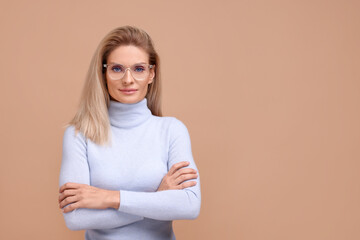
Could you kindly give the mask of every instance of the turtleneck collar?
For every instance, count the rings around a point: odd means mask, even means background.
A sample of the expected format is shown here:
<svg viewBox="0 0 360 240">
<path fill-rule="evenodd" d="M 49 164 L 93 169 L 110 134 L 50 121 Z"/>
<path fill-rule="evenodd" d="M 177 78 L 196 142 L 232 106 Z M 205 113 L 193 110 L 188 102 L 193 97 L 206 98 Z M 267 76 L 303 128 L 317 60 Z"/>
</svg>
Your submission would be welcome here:
<svg viewBox="0 0 360 240">
<path fill-rule="evenodd" d="M 132 104 L 117 102 L 119 101 L 110 100 L 109 108 L 108 109 L 110 124 L 117 127 L 122 128 L 130 128 L 139 125 L 147 120 L 152 114 L 150 110 L 147 105 L 147 99 L 145 98 L 140 101 L 136 103 L 130 103 Z"/>
</svg>

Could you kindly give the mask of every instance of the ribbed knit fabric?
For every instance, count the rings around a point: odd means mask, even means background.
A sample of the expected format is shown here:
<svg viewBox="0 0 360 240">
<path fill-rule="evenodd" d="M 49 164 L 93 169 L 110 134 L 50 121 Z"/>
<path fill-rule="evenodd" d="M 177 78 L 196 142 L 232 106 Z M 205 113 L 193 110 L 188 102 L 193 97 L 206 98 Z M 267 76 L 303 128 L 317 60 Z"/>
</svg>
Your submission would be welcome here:
<svg viewBox="0 0 360 240">
<path fill-rule="evenodd" d="M 152 115 L 147 105 L 147 98 L 131 105 L 110 100 L 109 112 L 112 146 L 100 146 L 88 139 L 81 133 L 76 134 L 73 126 L 68 127 L 64 133 L 62 159 L 59 180 L 59 187 L 68 182 L 82 183 L 109 190 L 118 190 L 120 195 L 120 208 L 95 209 L 79 208 L 67 213 L 63 213 L 66 225 L 70 230 L 85 230 L 85 240 L 132 240 L 136 239 L 155 240 L 176 240 L 172 226 L 172 221 L 179 219 L 195 219 L 199 215 L 201 204 L 200 175 L 192 155 L 190 138 L 187 128 L 181 121 L 174 117 L 160 117 Z M 156 191 L 162 180 L 173 164 L 182 161 L 190 161 L 189 167 L 197 170 L 198 178 L 189 180 L 198 182 L 195 186 L 179 190 Z"/>
</svg>

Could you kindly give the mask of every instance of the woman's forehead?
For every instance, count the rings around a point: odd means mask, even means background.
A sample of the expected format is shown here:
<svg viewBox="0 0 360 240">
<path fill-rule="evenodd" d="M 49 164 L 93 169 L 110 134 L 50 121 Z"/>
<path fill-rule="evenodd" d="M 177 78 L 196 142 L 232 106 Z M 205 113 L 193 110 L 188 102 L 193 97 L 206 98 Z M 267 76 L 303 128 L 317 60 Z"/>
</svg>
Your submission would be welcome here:
<svg viewBox="0 0 360 240">
<path fill-rule="evenodd" d="M 109 55 L 107 61 L 107 63 L 117 63 L 125 65 L 131 65 L 137 63 L 148 63 L 148 54 L 141 48 L 135 46 L 129 45 L 127 46 L 120 46 L 114 49 Z"/>
</svg>

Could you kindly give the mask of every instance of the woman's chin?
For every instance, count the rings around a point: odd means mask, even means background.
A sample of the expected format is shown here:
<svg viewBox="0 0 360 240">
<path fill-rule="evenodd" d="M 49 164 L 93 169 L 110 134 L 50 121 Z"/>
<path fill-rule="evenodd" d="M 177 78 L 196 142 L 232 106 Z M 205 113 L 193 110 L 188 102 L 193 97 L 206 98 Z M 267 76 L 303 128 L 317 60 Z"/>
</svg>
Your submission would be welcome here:
<svg viewBox="0 0 360 240">
<path fill-rule="evenodd" d="M 135 94 L 127 95 L 116 96 L 116 98 L 112 97 L 112 100 L 117 101 L 123 103 L 129 104 L 136 103 L 142 100 L 144 97 L 139 96 L 136 92 Z"/>
</svg>

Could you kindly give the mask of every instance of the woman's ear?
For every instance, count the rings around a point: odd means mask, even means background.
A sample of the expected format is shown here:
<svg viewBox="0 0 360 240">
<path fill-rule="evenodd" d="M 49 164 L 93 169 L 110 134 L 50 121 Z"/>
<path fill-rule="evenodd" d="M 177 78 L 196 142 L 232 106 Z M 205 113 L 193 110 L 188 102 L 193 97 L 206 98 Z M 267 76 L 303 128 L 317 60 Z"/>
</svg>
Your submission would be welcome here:
<svg viewBox="0 0 360 240">
<path fill-rule="evenodd" d="M 149 84 L 152 83 L 155 77 L 155 73 L 154 66 L 150 71 L 150 79 Z"/>
</svg>

